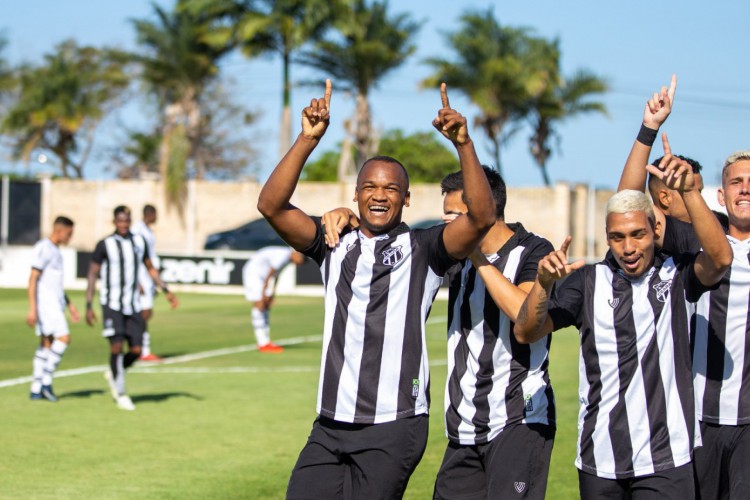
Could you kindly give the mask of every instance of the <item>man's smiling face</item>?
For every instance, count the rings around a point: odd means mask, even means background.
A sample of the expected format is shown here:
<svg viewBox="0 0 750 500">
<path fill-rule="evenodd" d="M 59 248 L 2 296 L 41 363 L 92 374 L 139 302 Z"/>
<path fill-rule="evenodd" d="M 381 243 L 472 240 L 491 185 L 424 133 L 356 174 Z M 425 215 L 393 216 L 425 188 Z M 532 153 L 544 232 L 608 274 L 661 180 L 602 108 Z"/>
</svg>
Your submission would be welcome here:
<svg viewBox="0 0 750 500">
<path fill-rule="evenodd" d="M 369 237 L 386 233 L 398 225 L 401 221 L 403 207 L 409 204 L 408 180 L 403 168 L 396 163 L 379 160 L 370 160 L 364 165 L 359 174 L 354 199 L 358 204 L 360 220 L 360 227 L 364 234 Z"/>
</svg>

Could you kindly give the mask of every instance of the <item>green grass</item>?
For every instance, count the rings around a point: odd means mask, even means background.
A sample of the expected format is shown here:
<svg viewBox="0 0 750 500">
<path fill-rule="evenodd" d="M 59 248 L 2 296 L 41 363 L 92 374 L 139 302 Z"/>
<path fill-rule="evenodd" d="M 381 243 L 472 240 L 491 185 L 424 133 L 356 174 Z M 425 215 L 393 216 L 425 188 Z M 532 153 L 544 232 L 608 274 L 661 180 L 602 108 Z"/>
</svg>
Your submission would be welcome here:
<svg viewBox="0 0 750 500">
<path fill-rule="evenodd" d="M 313 422 L 321 346 L 319 341 L 289 345 L 281 356 L 248 352 L 219 356 L 156 368 L 160 373 L 128 373 L 128 390 L 138 408 L 135 412 L 118 411 L 111 399 L 100 372 L 57 378 L 55 387 L 60 403 L 28 401 L 28 383 L 0 389 L 0 498 L 233 498 L 270 499 L 283 498 L 289 474 Z M 248 306 L 241 296 L 182 294 L 180 310 L 170 311 L 158 297 L 155 318 L 150 324 L 155 352 L 164 355 L 186 354 L 253 343 Z M 553 453 L 547 499 L 577 498 L 577 476 L 572 462 L 575 455 L 577 399 L 577 334 L 567 333 L 554 337 L 551 356 L 551 375 L 558 403 L 558 430 Z M 0 381 L 29 375 L 36 338 L 24 322 L 27 305 L 24 290 L 0 290 Z M 405 499 L 429 499 L 446 444 L 442 414 L 446 366 L 438 364 L 432 368 L 432 409 L 429 440 L 425 455 L 410 482 Z M 322 299 L 279 297 L 272 314 L 272 338 L 276 340 L 321 334 Z M 73 340 L 59 370 L 107 364 L 107 344 L 100 334 L 101 328 L 71 324 Z M 428 345 L 432 362 L 446 360 L 443 322 L 428 327 Z M 257 373 L 171 373 L 167 368 L 206 368 L 257 367 Z M 445 317 L 445 302 L 433 306 L 433 317 Z M 80 292 L 70 295 L 77 304 L 84 303 Z M 294 366 L 298 371 L 282 370 Z"/>
</svg>

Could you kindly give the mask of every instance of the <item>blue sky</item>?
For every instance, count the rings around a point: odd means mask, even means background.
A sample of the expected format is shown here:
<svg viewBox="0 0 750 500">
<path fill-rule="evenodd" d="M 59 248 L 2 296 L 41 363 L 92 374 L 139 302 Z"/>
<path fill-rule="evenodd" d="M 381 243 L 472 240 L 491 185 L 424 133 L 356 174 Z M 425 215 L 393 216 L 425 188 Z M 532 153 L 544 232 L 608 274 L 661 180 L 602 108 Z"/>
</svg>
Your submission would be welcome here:
<svg viewBox="0 0 750 500">
<path fill-rule="evenodd" d="M 576 118 L 560 127 L 561 143 L 548 164 L 552 181 L 589 183 L 598 187 L 616 187 L 619 173 L 640 124 L 645 100 L 675 73 L 679 79 L 675 109 L 665 127 L 674 151 L 697 159 L 704 165 L 707 184 L 716 184 L 723 159 L 735 150 L 750 149 L 750 56 L 747 28 L 750 5 L 740 0 L 710 2 L 645 1 L 615 2 L 528 0 L 524 2 L 421 0 L 409 2 L 390 0 L 392 11 L 407 11 L 424 23 L 417 40 L 417 53 L 404 66 L 390 74 L 371 96 L 375 125 L 382 129 L 401 128 L 407 131 L 429 130 L 440 101 L 437 90 L 419 90 L 418 83 L 431 72 L 421 61 L 430 56 L 451 57 L 441 32 L 456 30 L 460 14 L 469 8 L 484 9 L 491 5 L 501 24 L 533 28 L 540 35 L 560 38 L 565 74 L 584 67 L 606 78 L 612 89 L 603 99 L 609 109 L 609 117 L 595 115 Z M 72 36 L 84 44 L 134 47 L 135 36 L 129 19 L 150 16 L 150 1 L 33 0 L 6 4 L 0 24 L 10 42 L 6 55 L 14 62 L 36 62 L 57 43 Z M 277 129 L 281 108 L 280 93 L 281 69 L 279 61 L 269 57 L 249 61 L 237 55 L 224 62 L 223 69 L 234 81 L 238 99 L 260 114 L 253 139 L 260 152 L 260 178 L 264 179 L 278 160 Z M 503 149 L 504 175 L 510 186 L 541 185 L 541 177 L 528 152 L 528 130 L 523 130 Z M 347 96 L 333 94 L 332 123 L 320 149 L 331 149 L 343 137 L 342 122 L 352 114 L 352 101 Z M 144 123 L 147 109 L 132 107 L 107 121 L 99 132 L 98 145 L 105 145 L 116 133 L 117 126 Z M 86 165 L 87 178 L 112 177 L 106 170 L 106 157 L 101 152 Z M 293 95 L 293 117 L 316 92 L 309 88 L 296 88 Z M 456 93 L 450 95 L 452 106 L 473 119 L 478 110 Z M 472 133 L 482 161 L 492 161 L 479 129 Z M 293 79 L 311 78 L 310 71 L 294 66 Z M 44 166 L 32 165 L 33 171 L 44 171 Z M 168 6 L 173 2 L 164 0 L 157 3 Z M 295 135 L 300 130 L 295 117 Z"/>
</svg>

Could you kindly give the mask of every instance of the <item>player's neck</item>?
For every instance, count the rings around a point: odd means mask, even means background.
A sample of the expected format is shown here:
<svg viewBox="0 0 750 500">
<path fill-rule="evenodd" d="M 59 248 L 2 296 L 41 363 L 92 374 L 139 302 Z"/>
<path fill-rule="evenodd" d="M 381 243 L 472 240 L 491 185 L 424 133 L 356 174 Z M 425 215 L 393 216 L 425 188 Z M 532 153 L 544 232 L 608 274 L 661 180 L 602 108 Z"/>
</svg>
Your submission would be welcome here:
<svg viewBox="0 0 750 500">
<path fill-rule="evenodd" d="M 742 227 L 735 225 L 730 222 L 729 227 L 728 234 L 734 238 L 740 241 L 744 241 L 745 240 L 750 239 L 750 227 Z"/>
<path fill-rule="evenodd" d="M 496 252 L 505 245 L 514 234 L 514 232 L 503 220 L 497 220 L 480 244 L 480 251 L 485 254 L 491 254 Z"/>
</svg>

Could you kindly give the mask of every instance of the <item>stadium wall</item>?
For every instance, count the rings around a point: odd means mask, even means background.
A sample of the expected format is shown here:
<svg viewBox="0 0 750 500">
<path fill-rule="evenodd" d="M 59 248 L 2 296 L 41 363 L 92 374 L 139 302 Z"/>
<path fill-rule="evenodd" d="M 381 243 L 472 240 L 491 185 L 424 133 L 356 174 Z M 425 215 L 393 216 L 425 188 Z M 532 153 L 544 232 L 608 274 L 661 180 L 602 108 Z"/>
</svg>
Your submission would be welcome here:
<svg viewBox="0 0 750 500">
<path fill-rule="evenodd" d="M 167 204 L 162 186 L 157 180 L 75 180 L 42 178 L 41 224 L 43 236 L 50 233 L 52 220 L 58 215 L 66 215 L 76 221 L 75 232 L 70 244 L 75 250 L 92 251 L 97 241 L 112 231 L 112 211 L 117 205 L 126 204 L 133 210 L 134 220 L 140 219 L 142 205 L 149 203 L 157 207 L 159 219 L 154 229 L 157 239 L 157 250 L 161 252 L 194 255 L 201 252 L 208 234 L 230 229 L 261 217 L 255 206 L 262 184 L 246 181 L 236 182 L 188 181 L 182 210 Z M 558 246 L 569 233 L 573 236 L 571 251 L 572 256 L 594 260 L 602 257 L 606 248 L 603 211 L 606 201 L 613 192 L 609 190 L 594 190 L 587 186 L 559 183 L 551 187 L 508 187 L 507 222 L 522 221 L 526 229 L 548 238 Z M 353 200 L 354 183 L 300 183 L 292 202 L 309 213 L 319 215 L 329 208 L 344 206 L 357 210 Z M 403 211 L 406 223 L 439 218 L 442 211 L 442 198 L 438 184 L 416 184 L 411 186 L 411 205 Z"/>
</svg>

